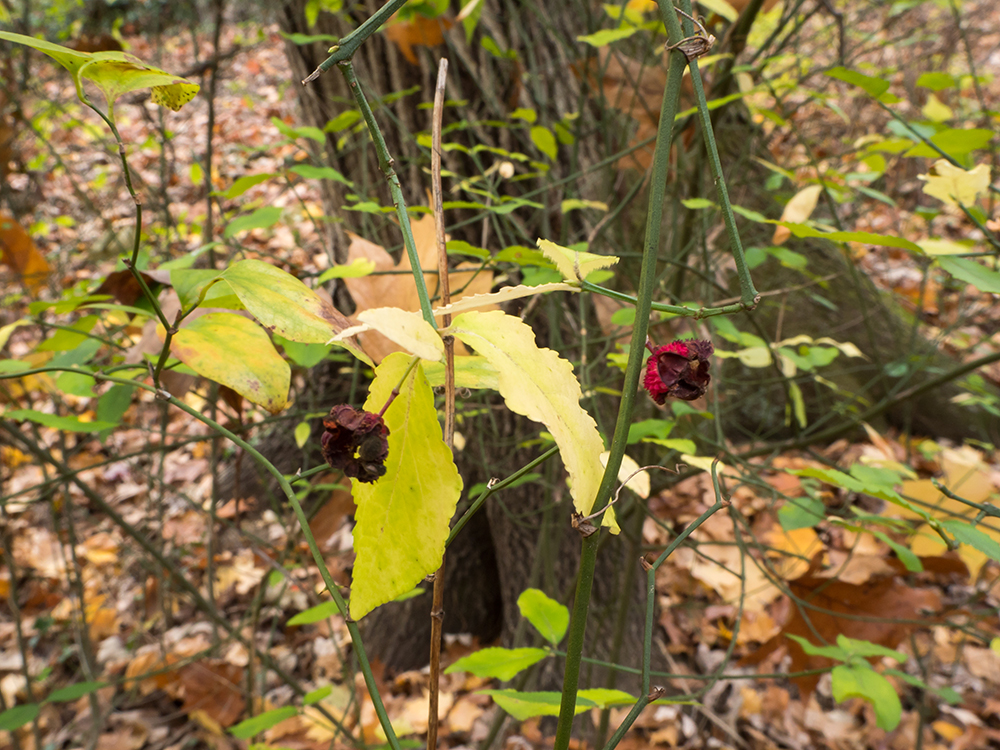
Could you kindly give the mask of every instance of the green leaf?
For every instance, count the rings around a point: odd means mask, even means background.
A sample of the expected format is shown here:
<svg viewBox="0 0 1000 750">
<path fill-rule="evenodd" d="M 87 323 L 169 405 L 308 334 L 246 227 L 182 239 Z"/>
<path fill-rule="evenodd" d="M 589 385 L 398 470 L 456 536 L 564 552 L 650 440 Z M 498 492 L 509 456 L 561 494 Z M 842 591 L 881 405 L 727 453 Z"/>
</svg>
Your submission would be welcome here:
<svg viewBox="0 0 1000 750">
<path fill-rule="evenodd" d="M 808 496 L 787 500 L 778 512 L 778 519 L 781 526 L 785 531 L 792 531 L 798 529 L 816 526 L 825 519 L 825 506 L 820 499 Z"/>
<path fill-rule="evenodd" d="M 949 74 L 941 72 L 928 72 L 920 75 L 916 82 L 917 86 L 928 88 L 936 92 L 955 86 L 955 80 L 953 76 Z"/>
<path fill-rule="evenodd" d="M 449 331 L 485 358 L 498 372 L 499 391 L 512 411 L 544 424 L 555 440 L 569 475 L 569 483 L 576 510 L 584 516 L 591 512 L 603 473 L 599 457 L 605 447 L 593 419 L 580 405 L 581 388 L 573 373 L 572 364 L 551 350 L 538 348 L 532 329 L 518 318 L 499 311 L 481 312 L 473 311 L 456 316 Z"/>
<path fill-rule="evenodd" d="M 569 611 L 567 607 L 549 597 L 538 589 L 529 588 L 522 592 L 517 601 L 520 612 L 539 632 L 548 641 L 555 647 L 565 635 L 569 622 Z"/>
<path fill-rule="evenodd" d="M 950 274 L 961 281 L 972 285 L 984 293 L 1000 294 L 1000 272 L 987 268 L 975 259 L 950 256 L 938 256 L 937 263 Z"/>
<path fill-rule="evenodd" d="M 292 626 L 311 624 L 339 614 L 339 610 L 335 601 L 327 601 L 303 611 L 294 616 L 287 621 L 287 625 Z"/>
<path fill-rule="evenodd" d="M 47 696 L 44 702 L 67 702 L 76 700 L 81 697 L 89 694 L 107 685 L 108 684 L 103 682 L 92 681 L 71 685 L 55 690 Z"/>
<path fill-rule="evenodd" d="M 339 278 L 357 278 L 369 275 L 375 271 L 376 265 L 373 261 L 367 258 L 357 258 L 349 264 L 340 264 L 326 270 L 316 280 L 316 284 L 322 284 L 329 280 Z"/>
<path fill-rule="evenodd" d="M 89 432 L 98 432 L 102 430 L 116 427 L 115 423 L 99 421 L 84 422 L 74 416 L 60 416 L 44 413 L 34 410 L 7 410 L 3 415 L 4 419 L 25 420 L 63 431 L 78 432 L 84 433 Z"/>
<path fill-rule="evenodd" d="M 11 731 L 17 729 L 34 720 L 38 715 L 40 711 L 40 705 L 36 703 L 16 706 L 0 713 L 0 730 L 6 730 Z"/>
<path fill-rule="evenodd" d="M 242 195 L 251 188 L 268 180 L 275 176 L 277 173 L 260 173 L 262 174 L 246 175 L 241 177 L 234 181 L 232 185 L 225 192 L 221 193 L 222 197 L 229 199 L 234 199 Z"/>
<path fill-rule="evenodd" d="M 228 239 L 240 232 L 260 228 L 268 228 L 275 225 L 281 219 L 282 208 L 275 206 L 266 206 L 258 209 L 251 214 L 238 217 L 230 222 L 225 228 L 224 237 Z"/>
<path fill-rule="evenodd" d="M 212 308 L 243 309 L 243 305 L 227 283 L 211 283 L 220 278 L 220 272 L 210 269 L 179 269 L 170 271 L 171 283 L 177 293 L 182 307 L 186 309 L 196 304 L 206 286 L 209 286 L 200 305 Z"/>
<path fill-rule="evenodd" d="M 303 421 L 296 425 L 294 432 L 294 437 L 296 445 L 301 449 L 308 440 L 311 433 L 311 425 L 307 422 Z"/>
<path fill-rule="evenodd" d="M 273 709 L 245 720 L 230 728 L 230 734 L 239 739 L 249 739 L 257 734 L 268 730 L 275 726 L 279 723 L 298 714 L 298 709 L 293 706 L 286 706 Z"/>
<path fill-rule="evenodd" d="M 109 118 L 113 120 L 113 106 L 116 99 L 123 94 L 145 88 L 151 88 L 153 102 L 177 111 L 197 94 L 200 88 L 197 84 L 147 65 L 135 56 L 120 51 L 107 51 L 92 53 L 79 52 L 39 39 L 18 34 L 0 31 L 0 38 L 36 49 L 51 57 L 71 73 L 80 101 L 88 101 L 82 86 L 82 79 L 89 79 L 100 89 L 107 99 Z"/>
<path fill-rule="evenodd" d="M 342 183 L 350 187 L 354 184 L 342 175 L 339 171 L 330 167 L 323 167 L 308 165 L 297 165 L 289 169 L 289 171 L 305 179 L 327 179 Z"/>
<path fill-rule="evenodd" d="M 323 299 L 293 276 L 284 271 L 260 260 L 243 260 L 232 265 L 219 275 L 227 281 L 248 311 L 266 328 L 288 340 L 304 343 L 327 343 L 337 334 L 352 325 L 327 299 Z M 354 344 L 349 341 L 337 342 L 368 365 L 372 361 Z"/>
<path fill-rule="evenodd" d="M 827 71 L 826 75 L 859 87 L 866 91 L 868 94 L 877 99 L 888 90 L 890 83 L 882 79 L 872 77 L 838 66 Z"/>
<path fill-rule="evenodd" d="M 545 658 L 549 654 L 546 650 L 538 648 L 521 648 L 511 649 L 494 647 L 482 649 L 459 659 L 445 670 L 446 674 L 461 671 L 469 672 L 479 677 L 500 679 L 505 681 L 511 679 L 517 674 Z"/>
<path fill-rule="evenodd" d="M 578 697 L 593 701 L 602 709 L 614 706 L 629 705 L 637 703 L 637 698 L 622 690 L 603 688 L 592 688 L 588 689 L 583 689 L 578 691 Z"/>
<path fill-rule="evenodd" d="M 875 709 L 877 726 L 887 731 L 895 729 L 901 718 L 902 708 L 898 695 L 887 679 L 870 668 L 861 666 L 847 666 L 841 665 L 832 669 L 832 695 L 839 703 L 853 697 L 859 697 L 871 703 Z"/>
<path fill-rule="evenodd" d="M 552 691 L 538 692 L 522 692 L 509 690 L 481 690 L 480 694 L 488 695 L 503 709 L 517 720 L 522 721 L 535 716 L 559 716 L 561 700 L 561 693 Z M 581 697 L 578 693 L 575 709 L 575 715 L 598 706 L 595 702 Z"/>
<path fill-rule="evenodd" d="M 896 554 L 900 561 L 909 572 L 923 572 L 923 567 L 920 558 L 907 547 L 895 541 L 882 531 L 875 529 L 866 529 L 866 531 L 887 544 Z"/>
<path fill-rule="evenodd" d="M 92 374 L 82 371 L 64 371 L 57 376 L 56 381 L 56 387 L 63 393 L 85 398 L 89 398 L 94 396 L 93 388 L 96 384 L 96 380 Z"/>
<path fill-rule="evenodd" d="M 996 561 L 1000 561 L 1000 543 L 984 532 L 974 527 L 968 522 L 955 519 L 941 521 L 942 527 L 952 534 L 958 542 L 969 545 Z"/>
<path fill-rule="evenodd" d="M 303 705 L 312 705 L 319 702 L 332 693 L 333 688 L 332 685 L 327 685 L 307 693 L 303 698 Z"/>
<path fill-rule="evenodd" d="M 303 368 L 311 368 L 327 357 L 332 348 L 331 346 L 319 344 L 305 344 L 288 340 L 278 335 L 274 336 L 275 343 L 282 347 L 286 356 L 296 365 Z"/>
<path fill-rule="evenodd" d="M 816 646 L 804 638 L 790 634 L 785 635 L 795 641 L 803 650 L 807 655 L 820 656 L 838 661 L 845 662 L 849 660 L 850 654 L 843 649 L 835 646 Z"/>
<path fill-rule="evenodd" d="M 972 151 L 986 147 L 994 134 L 992 130 L 977 128 L 970 129 L 947 129 L 934 134 L 929 138 L 930 142 L 952 157 L 964 156 Z M 903 154 L 908 157 L 923 157 L 934 158 L 940 156 L 939 152 L 924 143 L 920 143 Z"/>
<path fill-rule="evenodd" d="M 788 227 L 796 237 L 802 238 L 807 237 L 818 237 L 837 242 L 855 242 L 901 248 L 920 253 L 921 249 L 918 245 L 904 238 L 858 231 L 844 231 L 824 232 L 803 224 L 781 221 L 776 223 Z"/>
<path fill-rule="evenodd" d="M 544 154 L 550 159 L 555 160 L 558 152 L 558 146 L 554 135 L 549 128 L 542 126 L 533 126 L 530 130 L 530 137 L 534 145 Z"/>
<path fill-rule="evenodd" d="M 698 0 L 698 4 L 702 7 L 721 17 L 730 22 L 736 21 L 739 15 L 737 9 L 731 4 L 725 0 Z"/>
<path fill-rule="evenodd" d="M 629 37 L 641 29 L 634 26 L 629 28 L 605 29 L 589 35 L 582 35 L 576 37 L 578 41 L 600 48 Z"/>
<path fill-rule="evenodd" d="M 413 588 L 426 576 L 440 567 L 450 523 L 463 487 L 450 450 L 444 442 L 432 391 L 419 364 L 402 380 L 413 358 L 398 351 L 386 357 L 376 370 L 364 408 L 373 412 L 380 411 L 396 387 L 400 392 L 385 413 L 384 420 L 389 430 L 387 472 L 379 481 L 369 484 L 352 480 L 352 489 L 357 506 L 354 545 L 356 555 L 350 603 L 350 616 L 357 620 L 378 606 Z"/>
<path fill-rule="evenodd" d="M 703 198 L 692 198 L 688 199 L 682 200 L 682 205 L 689 210 L 697 210 L 709 208 L 715 208 L 716 204 L 710 200 Z"/>
<path fill-rule="evenodd" d="M 346 110 L 327 122 L 323 129 L 326 132 L 338 132 L 354 125 L 362 119 L 361 113 L 357 110 Z"/>
<path fill-rule="evenodd" d="M 171 341 L 171 353 L 202 376 L 231 388 L 253 403 L 260 405 L 272 413 L 277 413 L 286 405 L 290 379 L 290 367 L 274 348 L 269 338 L 259 326 L 241 315 L 222 312 L 206 314 L 195 319 L 175 334 Z M 161 325 L 156 329 L 161 340 L 165 340 L 165 331 Z"/>
<path fill-rule="evenodd" d="M 858 640 L 847 637 L 842 634 L 838 634 L 837 639 L 838 646 L 847 651 L 853 656 L 868 657 L 884 657 L 892 659 L 898 662 L 905 662 L 907 657 L 900 652 L 871 642 L 866 640 Z"/>
<path fill-rule="evenodd" d="M 560 209 L 561 213 L 565 214 L 574 210 L 589 209 L 593 209 L 601 211 L 608 211 L 608 205 L 601 201 L 577 199 L 570 199 L 561 201 Z"/>
</svg>

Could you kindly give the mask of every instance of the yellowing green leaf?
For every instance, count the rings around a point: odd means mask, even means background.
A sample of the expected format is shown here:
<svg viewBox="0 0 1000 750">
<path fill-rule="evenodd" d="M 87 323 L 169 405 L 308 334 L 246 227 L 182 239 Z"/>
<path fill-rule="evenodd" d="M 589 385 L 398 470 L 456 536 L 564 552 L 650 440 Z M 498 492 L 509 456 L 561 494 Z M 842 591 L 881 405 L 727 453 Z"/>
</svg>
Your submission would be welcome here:
<svg viewBox="0 0 1000 750">
<path fill-rule="evenodd" d="M 698 0 L 698 5 L 730 22 L 735 21 L 738 17 L 738 13 L 736 8 L 725 0 Z"/>
<path fill-rule="evenodd" d="M 613 266 L 620 260 L 617 256 L 608 256 L 573 250 L 562 246 L 545 239 L 539 239 L 536 244 L 546 258 L 553 262 L 563 277 L 569 281 L 583 281 L 592 271 Z"/>
<path fill-rule="evenodd" d="M 952 110 L 938 99 L 934 94 L 930 94 L 925 105 L 921 110 L 923 115 L 929 120 L 936 122 L 944 122 L 951 119 L 954 116 Z"/>
<path fill-rule="evenodd" d="M 974 243 L 966 243 L 944 239 L 927 239 L 918 242 L 919 247 L 928 255 L 962 255 L 974 252 Z"/>
<path fill-rule="evenodd" d="M 598 48 L 603 47 L 631 36 L 641 29 L 637 27 L 628 27 L 626 28 L 608 29 L 602 30 L 590 35 L 581 35 L 577 37 L 577 41 L 585 43 Z"/>
<path fill-rule="evenodd" d="M 558 146 L 554 135 L 550 129 L 546 127 L 535 125 L 530 130 L 530 137 L 534 145 L 544 154 L 550 159 L 554 160 L 557 156 Z"/>
<path fill-rule="evenodd" d="M 799 191 L 784 207 L 781 218 L 782 222 L 803 223 L 810 217 L 816 206 L 819 196 L 824 188 L 820 185 L 810 185 Z M 772 241 L 773 245 L 782 245 L 791 235 L 791 231 L 787 226 L 779 225 L 775 229 Z"/>
<path fill-rule="evenodd" d="M 340 264 L 326 270 L 317 278 L 317 284 L 322 284 L 332 279 L 339 278 L 358 278 L 370 275 L 376 270 L 376 264 L 371 260 L 364 258 L 358 258 L 347 264 Z"/>
<path fill-rule="evenodd" d="M 569 199 L 561 202 L 560 211 L 564 214 L 574 210 L 585 209 L 593 209 L 608 212 L 608 207 L 607 203 L 600 201 L 577 199 Z"/>
<path fill-rule="evenodd" d="M 267 335 L 253 322 L 240 315 L 229 313 L 209 313 L 194 320 L 171 339 L 171 353 L 202 376 L 229 387 L 249 400 L 273 413 L 280 411 L 286 404 L 290 380 L 290 367 L 276 351 Z M 166 337 L 162 324 L 157 330 L 161 340 Z"/>
<path fill-rule="evenodd" d="M 990 182 L 990 167 L 986 164 L 981 164 L 970 170 L 964 170 L 943 159 L 938 159 L 929 173 L 917 177 L 926 183 L 922 189 L 925 193 L 940 200 L 949 205 L 956 206 L 960 203 L 969 206 L 973 205 L 980 195 L 988 190 Z"/>
<path fill-rule="evenodd" d="M 177 111 L 194 97 L 200 89 L 198 85 L 157 68 L 149 66 L 133 55 L 118 51 L 106 51 L 91 53 L 80 52 L 36 38 L 7 32 L 0 32 L 0 38 L 36 49 L 51 57 L 70 72 L 76 86 L 78 97 L 86 103 L 87 98 L 82 86 L 82 79 L 90 79 L 106 97 L 109 109 L 108 115 L 113 119 L 113 107 L 115 100 L 123 94 L 145 88 L 151 88 L 153 102 Z"/>
<path fill-rule="evenodd" d="M 433 393 L 419 364 L 401 385 L 400 382 L 412 359 L 408 355 L 396 352 L 387 356 L 378 367 L 365 404 L 365 410 L 379 412 L 395 387 L 400 386 L 400 393 L 383 416 L 390 433 L 386 475 L 372 485 L 352 481 L 354 499 L 358 507 L 353 535 L 356 555 L 350 605 L 350 617 L 359 619 L 376 607 L 414 588 L 422 579 L 440 566 L 451 518 L 455 510 L 463 485 L 449 449 L 444 443 L 434 404 Z"/>
<path fill-rule="evenodd" d="M 358 314 L 357 319 L 370 328 L 377 331 L 408 352 L 426 360 L 439 361 L 444 357 L 444 344 L 438 332 L 422 318 L 421 313 L 404 311 L 397 308 L 384 307 L 366 310 Z"/>
<path fill-rule="evenodd" d="M 580 292 L 580 287 L 561 282 L 551 282 L 535 286 L 521 285 L 501 288 L 498 292 L 483 294 L 477 294 L 465 297 L 446 306 L 435 308 L 434 313 L 435 317 L 439 317 L 444 314 L 458 315 L 459 313 L 499 304 L 523 297 L 557 291 Z"/>
<path fill-rule="evenodd" d="M 576 510 L 585 516 L 591 512 L 603 473 L 599 458 L 604 446 L 593 419 L 579 404 L 582 393 L 571 364 L 552 350 L 538 348 L 531 328 L 517 318 L 497 310 L 485 313 L 469 312 L 456 317 L 449 331 L 488 360 L 499 373 L 499 391 L 512 411 L 544 424 L 559 446 L 562 458 L 569 474 L 570 487 Z"/>
<path fill-rule="evenodd" d="M 297 279 L 284 271 L 260 260 L 244 260 L 233 264 L 220 275 L 230 286 L 246 308 L 265 328 L 289 340 L 304 343 L 326 343 L 352 324 L 335 309 L 330 301 L 321 297 Z M 336 342 L 369 365 L 371 361 L 357 345 L 349 340 Z"/>
</svg>

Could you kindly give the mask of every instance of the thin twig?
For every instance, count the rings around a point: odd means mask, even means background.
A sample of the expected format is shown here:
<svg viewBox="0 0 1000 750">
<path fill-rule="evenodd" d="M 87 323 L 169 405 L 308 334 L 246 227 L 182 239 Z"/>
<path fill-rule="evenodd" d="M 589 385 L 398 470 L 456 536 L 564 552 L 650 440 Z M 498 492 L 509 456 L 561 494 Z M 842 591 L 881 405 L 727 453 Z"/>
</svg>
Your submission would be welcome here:
<svg viewBox="0 0 1000 750">
<path fill-rule="evenodd" d="M 432 195 L 438 254 L 438 291 L 442 305 L 450 305 L 450 292 L 443 208 L 443 197 L 441 179 L 441 136 L 448 61 L 442 57 L 439 65 L 432 121 L 432 151 L 431 155 Z M 442 555 L 441 565 L 434 574 L 431 619 L 429 695 L 427 750 L 436 750 L 439 724 L 438 710 L 440 689 L 440 661 L 444 611 L 443 607 L 446 555 Z M 454 442 L 455 408 L 454 338 L 446 335 L 443 340 L 445 352 L 444 442 L 453 451 Z M 443 316 L 443 326 L 448 327 L 451 323 L 451 316 L 447 314 Z"/>
</svg>

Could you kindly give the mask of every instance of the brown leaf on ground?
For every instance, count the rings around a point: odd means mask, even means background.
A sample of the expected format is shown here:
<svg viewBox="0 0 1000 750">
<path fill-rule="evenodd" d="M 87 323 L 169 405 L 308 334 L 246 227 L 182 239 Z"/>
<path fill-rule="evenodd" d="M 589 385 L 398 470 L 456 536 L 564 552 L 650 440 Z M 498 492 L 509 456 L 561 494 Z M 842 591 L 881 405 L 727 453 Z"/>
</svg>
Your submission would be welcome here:
<svg viewBox="0 0 1000 750">
<path fill-rule="evenodd" d="M 220 660 L 206 659 L 187 666 L 180 670 L 178 677 L 179 696 L 183 698 L 183 710 L 188 713 L 199 711 L 224 728 L 235 724 L 241 716 L 246 705 L 243 696 L 244 669 Z"/>
<path fill-rule="evenodd" d="M 3 263 L 10 267 L 32 292 L 36 293 L 43 287 L 50 272 L 50 266 L 37 248 L 25 229 L 11 216 L 0 212 L 0 251 Z"/>
<path fill-rule="evenodd" d="M 941 609 L 941 594 L 934 589 L 912 587 L 897 574 L 873 578 L 861 586 L 817 575 L 821 557 L 817 556 L 806 574 L 788 584 L 791 593 L 801 603 L 792 605 L 792 613 L 782 631 L 740 662 L 743 666 L 758 664 L 784 643 L 791 659 L 790 672 L 829 668 L 836 663 L 825 657 L 807 655 L 799 645 L 785 636 L 794 635 L 818 645 L 833 644 L 840 634 L 858 640 L 865 640 L 890 648 L 898 646 L 917 626 L 907 621 L 934 620 L 929 614 Z M 805 697 L 812 693 L 819 680 L 819 675 L 791 678 Z"/>
</svg>

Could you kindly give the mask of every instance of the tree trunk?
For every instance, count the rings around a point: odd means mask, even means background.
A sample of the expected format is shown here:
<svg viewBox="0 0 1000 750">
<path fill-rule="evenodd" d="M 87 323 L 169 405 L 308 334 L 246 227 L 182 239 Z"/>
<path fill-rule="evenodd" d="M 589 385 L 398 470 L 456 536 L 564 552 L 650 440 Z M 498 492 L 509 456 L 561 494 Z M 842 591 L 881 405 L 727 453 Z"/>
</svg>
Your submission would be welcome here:
<svg viewBox="0 0 1000 750">
<path fill-rule="evenodd" d="M 611 92 L 606 81 L 595 94 L 591 77 L 572 73 L 587 69 L 587 48 L 574 40 L 600 26 L 586 3 L 550 7 L 546 20 L 527 16 L 516 2 L 502 0 L 485 11 L 471 45 L 458 24 L 445 33 L 450 61 L 449 96 L 466 104 L 448 108 L 446 124 L 466 123 L 471 146 L 479 144 L 537 155 L 526 128 L 488 127 L 490 118 L 508 122 L 515 107 L 533 111 L 548 126 L 576 112 L 577 140 L 531 182 L 517 183 L 524 195 L 533 186 L 542 190 L 532 198 L 551 207 L 526 217 L 517 213 L 456 229 L 452 236 L 494 248 L 502 231 L 508 244 L 532 244 L 536 236 L 589 238 L 596 247 L 622 254 L 641 246 L 643 200 L 626 209 L 611 225 L 588 223 L 583 211 L 565 214 L 555 208 L 567 196 L 607 201 L 640 196 L 638 172 L 628 173 L 619 161 L 608 159 L 600 169 L 587 170 L 623 148 L 638 107 L 605 101 Z M 570 502 L 554 462 L 542 479 L 499 495 L 474 528 L 466 528 L 448 554 L 445 631 L 473 633 L 486 642 L 496 637 L 501 611 L 503 641 L 513 643 L 521 622 L 515 600 L 527 586 L 538 586 L 569 605 L 579 556 L 579 538 L 568 526 Z M 841 379 L 848 398 L 822 387 L 803 389 L 811 414 L 822 415 L 843 408 L 848 419 L 854 394 L 876 399 L 892 391 L 884 363 L 907 358 L 911 351 L 909 328 L 891 304 L 833 248 L 809 243 L 810 273 L 831 277 L 822 292 L 836 310 L 821 306 L 805 289 L 766 301 L 760 311 L 737 321 L 742 328 L 773 337 L 801 332 L 855 342 L 870 358 L 862 367 L 841 357 L 829 379 Z M 422 169 L 429 160 L 411 134 L 428 128 L 428 113 L 415 105 L 432 100 L 435 56 L 418 47 L 418 64 L 409 63 L 381 32 L 368 39 L 355 59 L 356 71 L 371 99 L 418 86 L 420 90 L 376 111 L 408 201 L 420 204 L 428 184 Z M 641 648 L 643 588 L 638 563 L 641 535 L 641 508 L 623 514 L 623 536 L 607 539 L 599 557 L 587 654 L 637 667 Z M 718 417 L 730 437 L 785 435 L 788 431 L 786 386 L 763 382 L 775 374 L 726 367 L 715 382 L 724 406 Z M 429 622 L 429 596 L 381 608 L 365 619 L 367 644 L 394 670 L 427 663 Z M 538 454 L 518 449 L 520 439 L 537 435 L 538 426 L 495 416 L 462 426 L 467 437 L 486 433 L 491 444 L 467 450 L 457 458 L 467 484 L 505 476 Z M 739 104 L 715 113 L 735 201 L 778 216 L 751 165 L 752 150 L 763 148 Z M 329 134 L 322 158 L 356 182 L 353 193 L 386 196 L 367 138 L 347 150 L 338 147 L 337 134 Z M 890 418 L 931 434 L 953 436 L 963 431 L 943 389 L 886 412 Z M 322 128 L 351 102 L 339 71 L 331 70 L 298 92 L 306 124 Z M 279 17 L 286 33 L 346 35 L 380 4 L 369 0 L 360 16 L 321 14 L 316 28 L 306 28 L 303 0 L 285 0 Z M 538 341 L 558 349 L 564 331 L 578 341 L 579 313 L 559 314 L 557 302 L 545 301 L 554 312 Z M 327 43 L 289 44 L 286 49 L 297 78 L 305 78 L 326 56 Z M 671 188 L 673 201 L 708 192 L 712 179 L 701 174 L 704 162 L 687 154 L 700 171 L 680 174 Z M 618 96 L 646 96 L 647 84 L 630 76 L 647 73 L 662 81 L 662 70 L 624 65 Z M 484 174 L 485 166 L 470 157 L 448 151 L 445 166 L 460 178 Z M 684 233 L 698 222 L 672 225 L 667 211 L 664 247 L 696 246 Z M 341 184 L 324 181 L 329 214 L 337 215 L 347 189 Z M 802 285 L 804 279 L 783 277 L 768 268 L 761 291 Z M 365 236 L 390 248 L 399 244 L 397 230 L 389 223 Z M 518 59 L 491 56 L 477 41 L 487 34 L 500 50 L 518 50 Z M 682 299 L 714 299 L 718 292 L 708 285 L 702 295 L 678 281 Z M 596 402 L 603 411 L 605 430 L 614 418 L 617 404 Z M 314 384 L 343 382 L 335 373 L 317 373 Z M 346 255 L 342 225 L 336 224 L 338 259 Z M 620 275 L 627 279 L 637 256 L 633 250 Z M 338 402 L 338 393 L 319 391 L 326 405 Z M 776 324 L 782 305 L 796 312 Z M 659 101 L 644 101 L 643 106 L 656 113 Z M 572 352 L 573 358 L 595 357 L 595 352 Z M 591 684 L 605 684 L 605 675 L 593 674 Z M 586 177 L 564 182 L 578 170 Z M 634 688 L 634 678 L 618 684 Z M 672 288 L 668 276 L 661 289 Z M 932 352 L 924 343 L 916 351 Z"/>
</svg>

